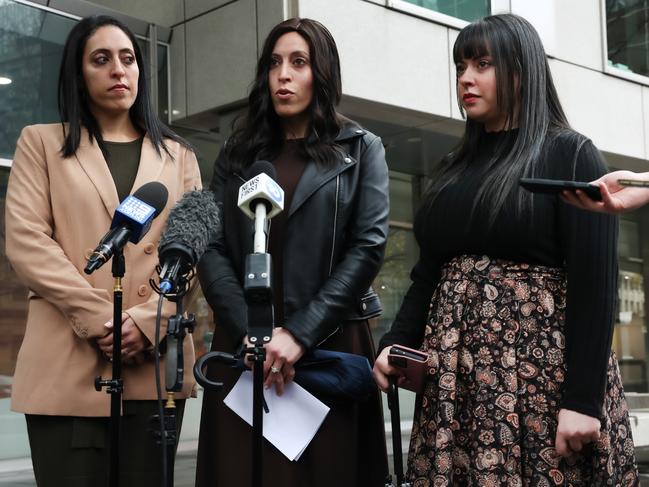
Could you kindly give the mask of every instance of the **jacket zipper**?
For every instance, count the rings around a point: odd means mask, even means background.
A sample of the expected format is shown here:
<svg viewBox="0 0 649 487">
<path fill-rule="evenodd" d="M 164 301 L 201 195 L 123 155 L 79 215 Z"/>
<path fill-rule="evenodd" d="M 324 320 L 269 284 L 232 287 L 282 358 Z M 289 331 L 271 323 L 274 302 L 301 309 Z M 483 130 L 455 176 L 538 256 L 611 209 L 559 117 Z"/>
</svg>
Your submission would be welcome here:
<svg viewBox="0 0 649 487">
<path fill-rule="evenodd" d="M 330 262 L 329 275 L 331 275 L 333 268 L 333 263 L 335 247 L 336 232 L 337 224 L 338 208 L 340 179 L 340 175 L 337 175 L 336 180 L 335 208 L 334 215 L 333 233 L 332 242 L 332 247 L 331 251 Z M 341 330 L 341 326 L 338 326 L 328 335 L 318 343 L 317 342 L 316 347 L 319 347 L 322 343 L 326 342 L 329 338 L 337 333 Z"/>
<path fill-rule="evenodd" d="M 336 180 L 335 208 L 334 215 L 333 233 L 332 242 L 332 247 L 331 251 L 330 262 L 329 275 L 331 275 L 333 268 L 333 263 L 335 247 L 336 231 L 337 225 L 338 205 L 339 197 L 340 175 L 337 175 Z"/>
</svg>

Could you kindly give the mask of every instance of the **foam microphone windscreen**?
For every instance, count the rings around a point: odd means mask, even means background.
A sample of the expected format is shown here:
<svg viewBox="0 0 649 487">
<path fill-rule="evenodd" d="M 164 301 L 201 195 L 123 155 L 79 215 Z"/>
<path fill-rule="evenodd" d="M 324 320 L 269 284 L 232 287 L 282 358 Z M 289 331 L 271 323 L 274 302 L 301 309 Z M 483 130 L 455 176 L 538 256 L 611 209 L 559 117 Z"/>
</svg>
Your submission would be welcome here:
<svg viewBox="0 0 649 487">
<path fill-rule="evenodd" d="M 180 245 L 191 251 L 191 262 L 194 266 L 205 251 L 211 236 L 220 231 L 221 219 L 220 210 L 212 191 L 189 191 L 180 199 L 172 209 L 168 218 L 166 228 L 161 237 L 158 248 L 161 263 L 164 259 L 167 251 Z"/>
</svg>

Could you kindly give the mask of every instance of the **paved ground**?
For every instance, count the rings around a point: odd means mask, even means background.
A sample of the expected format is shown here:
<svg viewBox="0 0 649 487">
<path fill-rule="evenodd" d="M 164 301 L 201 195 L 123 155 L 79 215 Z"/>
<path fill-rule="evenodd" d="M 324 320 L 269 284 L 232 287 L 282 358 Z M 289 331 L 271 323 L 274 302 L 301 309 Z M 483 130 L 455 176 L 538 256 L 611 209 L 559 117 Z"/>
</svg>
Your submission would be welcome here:
<svg viewBox="0 0 649 487">
<path fill-rule="evenodd" d="M 194 480 L 196 461 L 196 452 L 194 449 L 178 453 L 175 468 L 175 472 L 174 487 L 194 487 Z M 0 473 L 0 487 L 37 487 L 31 470 L 25 470 L 31 465 L 25 461 L 21 464 L 17 464 L 17 470 L 13 472 Z M 649 486 L 649 475 L 641 475 L 642 479 L 642 485 Z"/>
<path fill-rule="evenodd" d="M 194 480 L 196 461 L 196 451 L 187 451 L 178 454 L 175 469 L 174 487 L 194 487 Z M 0 473 L 0 487 L 36 487 L 32 471 L 23 469 L 11 472 Z M 17 465 L 17 467 L 23 468 L 27 465 Z"/>
</svg>

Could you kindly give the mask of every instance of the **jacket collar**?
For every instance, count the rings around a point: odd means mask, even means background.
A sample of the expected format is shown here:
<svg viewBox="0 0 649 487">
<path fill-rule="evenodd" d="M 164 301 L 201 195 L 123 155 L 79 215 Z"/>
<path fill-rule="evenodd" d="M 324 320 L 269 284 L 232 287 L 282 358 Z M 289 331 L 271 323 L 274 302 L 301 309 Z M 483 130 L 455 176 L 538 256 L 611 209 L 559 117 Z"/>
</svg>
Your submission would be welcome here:
<svg viewBox="0 0 649 487">
<path fill-rule="evenodd" d="M 364 136 L 367 132 L 359 126 L 356 122 L 350 120 L 346 120 L 343 125 L 340 131 L 335 140 L 338 143 L 350 140 L 355 138 Z"/>
<path fill-rule="evenodd" d="M 80 144 L 74 156 L 95 187 L 101 198 L 107 212 L 111 220 L 120 202 L 114 181 L 102 152 L 95 140 L 90 141 L 88 131 L 82 127 Z M 162 157 L 158 155 L 149 137 L 145 135 L 143 141 L 138 169 L 134 183 L 129 194 L 147 182 L 158 180 L 163 167 L 164 158 L 168 157 L 163 150 Z"/>
</svg>

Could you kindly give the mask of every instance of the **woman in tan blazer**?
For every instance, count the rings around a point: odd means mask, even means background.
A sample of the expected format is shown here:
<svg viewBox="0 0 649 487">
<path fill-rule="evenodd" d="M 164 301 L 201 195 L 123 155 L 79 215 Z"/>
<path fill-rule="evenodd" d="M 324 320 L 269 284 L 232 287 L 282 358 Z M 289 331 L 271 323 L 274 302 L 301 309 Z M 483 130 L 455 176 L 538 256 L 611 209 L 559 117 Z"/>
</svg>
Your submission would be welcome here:
<svg viewBox="0 0 649 487">
<path fill-rule="evenodd" d="M 169 191 L 168 203 L 141 242 L 124 248 L 126 274 L 123 280 L 123 425 L 120 485 L 160 485 L 161 457 L 146 420 L 156 412 L 156 388 L 152 354 L 157 298 L 147 282 L 156 275 L 157 245 L 171 206 L 187 191 L 202 185 L 195 155 L 186 142 L 162 124 L 152 112 L 146 78 L 140 71 L 144 61 L 134 36 L 123 24 L 109 17 L 92 17 L 81 20 L 71 31 L 66 42 L 59 80 L 60 124 L 28 126 L 23 131 L 17 144 L 6 199 L 6 252 L 19 278 L 29 287 L 29 311 L 24 339 L 18 357 L 12 391 L 12 410 L 25 413 L 37 485 L 94 486 L 104 485 L 108 470 L 110 395 L 94 390 L 95 376 L 111 377 L 112 305 L 113 280 L 109 264 L 88 276 L 82 272 L 88 256 L 109 227 L 118 202 L 147 182 L 160 181 Z M 194 358 L 190 339 L 185 340 L 185 381 L 179 399 L 190 396 L 194 385 L 191 370 Z M 167 317 L 175 311 L 174 304 L 165 302 L 161 325 L 166 326 Z"/>
</svg>

